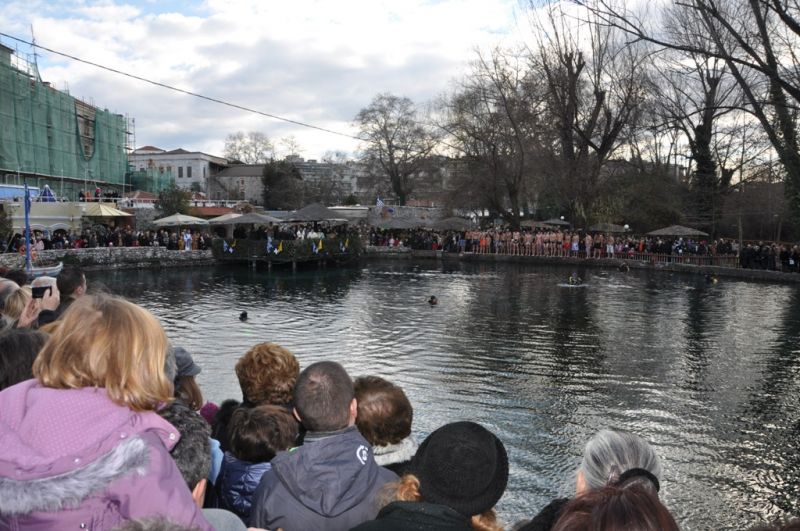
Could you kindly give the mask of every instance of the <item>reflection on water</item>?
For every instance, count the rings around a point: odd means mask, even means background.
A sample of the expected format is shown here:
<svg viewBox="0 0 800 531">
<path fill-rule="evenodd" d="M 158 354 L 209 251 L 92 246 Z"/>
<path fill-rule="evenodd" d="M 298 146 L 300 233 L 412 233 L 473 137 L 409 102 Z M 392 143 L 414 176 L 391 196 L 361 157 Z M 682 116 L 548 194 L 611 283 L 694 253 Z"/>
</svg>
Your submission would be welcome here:
<svg viewBox="0 0 800 531">
<path fill-rule="evenodd" d="M 233 367 L 237 358 L 256 342 L 273 341 L 292 349 L 303 366 L 325 358 L 341 361 L 352 375 L 379 374 L 403 386 L 415 408 L 415 431 L 420 438 L 447 420 L 470 419 L 486 424 L 502 438 L 510 452 L 512 479 L 499 509 L 507 524 L 532 515 L 558 493 L 569 493 L 583 445 L 595 431 L 608 426 L 629 429 L 651 440 L 665 461 L 664 498 L 685 529 L 740 529 L 761 519 L 800 513 L 800 345 L 800 292 L 796 286 L 776 286 L 729 281 L 707 286 L 702 279 L 664 273 L 579 270 L 588 285 L 580 288 L 559 287 L 571 270 L 517 265 L 372 262 L 359 268 L 271 273 L 232 268 L 92 273 L 88 280 L 137 301 L 160 317 L 173 341 L 189 349 L 203 369 L 199 381 L 209 399 L 240 398 Z M 430 294 L 439 297 L 438 307 L 425 303 Z M 236 317 L 245 309 L 251 318 L 243 324 Z"/>
</svg>

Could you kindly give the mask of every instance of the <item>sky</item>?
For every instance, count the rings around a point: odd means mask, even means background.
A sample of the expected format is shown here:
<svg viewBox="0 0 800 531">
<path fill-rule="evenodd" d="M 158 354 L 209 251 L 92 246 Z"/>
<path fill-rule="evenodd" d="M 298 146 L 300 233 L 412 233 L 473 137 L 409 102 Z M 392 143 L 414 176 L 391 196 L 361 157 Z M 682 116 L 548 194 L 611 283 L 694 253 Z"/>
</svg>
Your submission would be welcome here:
<svg viewBox="0 0 800 531">
<path fill-rule="evenodd" d="M 520 0 L 215 0 L 195 1 L 173 0 L 1 0 L 0 5 L 0 31 L 29 41 L 32 33 L 39 45 L 128 73 L 267 113 L 355 136 L 354 116 L 378 94 L 386 91 L 424 105 L 446 92 L 467 72 L 477 50 L 520 43 L 528 22 Z M 166 150 L 180 148 L 222 155 L 226 135 L 239 131 L 261 131 L 275 141 L 281 156 L 280 139 L 293 135 L 306 159 L 320 159 L 327 151 L 344 151 L 352 155 L 359 149 L 356 140 L 287 123 L 177 93 L 40 50 L 37 60 L 42 79 L 98 106 L 135 118 L 135 146 L 153 145 Z M 2 36 L 0 42 L 29 56 L 31 48 Z"/>
</svg>

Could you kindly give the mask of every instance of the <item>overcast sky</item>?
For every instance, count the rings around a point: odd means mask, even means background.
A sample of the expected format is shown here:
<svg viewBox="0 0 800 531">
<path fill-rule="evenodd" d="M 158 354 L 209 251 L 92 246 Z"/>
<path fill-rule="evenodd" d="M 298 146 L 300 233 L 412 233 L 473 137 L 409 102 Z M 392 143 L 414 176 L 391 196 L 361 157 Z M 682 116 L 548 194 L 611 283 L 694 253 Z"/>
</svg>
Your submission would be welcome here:
<svg viewBox="0 0 800 531">
<path fill-rule="evenodd" d="M 71 0 L 1 0 L 0 31 L 29 40 L 32 27 L 38 44 L 136 75 L 276 115 L 353 135 L 352 118 L 379 92 L 391 92 L 424 104 L 447 90 L 464 73 L 478 48 L 518 43 L 527 24 L 518 0 L 318 0 L 209 0 L 205 1 L 157 0 L 119 1 Z M 203 151 L 221 155 L 226 135 L 236 131 L 263 131 L 276 140 L 294 134 L 305 158 L 319 158 L 328 150 L 355 152 L 357 141 L 293 125 L 176 93 L 42 51 L 38 60 L 42 78 L 98 106 L 135 118 L 135 144 Z M 1 43 L 19 48 L 20 55 L 30 54 L 30 49 L 7 38 L 0 38 Z"/>
</svg>

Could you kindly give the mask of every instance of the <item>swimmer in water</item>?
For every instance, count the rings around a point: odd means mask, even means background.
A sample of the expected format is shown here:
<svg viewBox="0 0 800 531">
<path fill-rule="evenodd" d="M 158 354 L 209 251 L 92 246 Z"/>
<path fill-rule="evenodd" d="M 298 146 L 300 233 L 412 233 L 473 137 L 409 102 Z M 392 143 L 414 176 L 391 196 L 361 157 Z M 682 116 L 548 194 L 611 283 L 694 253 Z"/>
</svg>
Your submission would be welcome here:
<svg viewBox="0 0 800 531">
<path fill-rule="evenodd" d="M 432 306 L 438 304 L 438 299 L 434 296 L 430 296 L 428 303 Z"/>
<path fill-rule="evenodd" d="M 578 285 L 582 283 L 582 279 L 576 274 L 574 273 L 569 277 L 568 282 L 571 285 Z"/>
<path fill-rule="evenodd" d="M 715 284 L 719 281 L 715 273 L 708 273 L 710 274 L 706 274 L 705 279 L 707 283 Z"/>
<path fill-rule="evenodd" d="M 627 263 L 622 263 L 618 266 L 618 270 L 621 272 L 629 272 L 630 268 Z"/>
<path fill-rule="evenodd" d="M 248 319 L 248 315 L 246 311 L 242 311 L 239 317 L 239 320 L 243 322 L 247 320 Z"/>
</svg>

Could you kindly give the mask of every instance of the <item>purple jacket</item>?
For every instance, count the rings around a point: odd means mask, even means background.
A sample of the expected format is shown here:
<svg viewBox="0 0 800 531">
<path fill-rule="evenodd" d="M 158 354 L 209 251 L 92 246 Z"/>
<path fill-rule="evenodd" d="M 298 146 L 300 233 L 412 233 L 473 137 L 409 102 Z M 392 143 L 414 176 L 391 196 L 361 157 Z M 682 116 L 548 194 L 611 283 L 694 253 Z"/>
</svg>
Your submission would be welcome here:
<svg viewBox="0 0 800 531">
<path fill-rule="evenodd" d="M 193 501 L 190 492 L 169 453 L 180 437 L 177 430 L 154 412 L 138 413 L 112 402 L 102 387 L 64 390 L 43 387 L 35 380 L 30 380 L 0 391 L 0 529 L 29 530 L 64 529 L 110 530 L 124 520 L 161 515 L 173 522 L 206 530 L 213 530 Z"/>
</svg>

